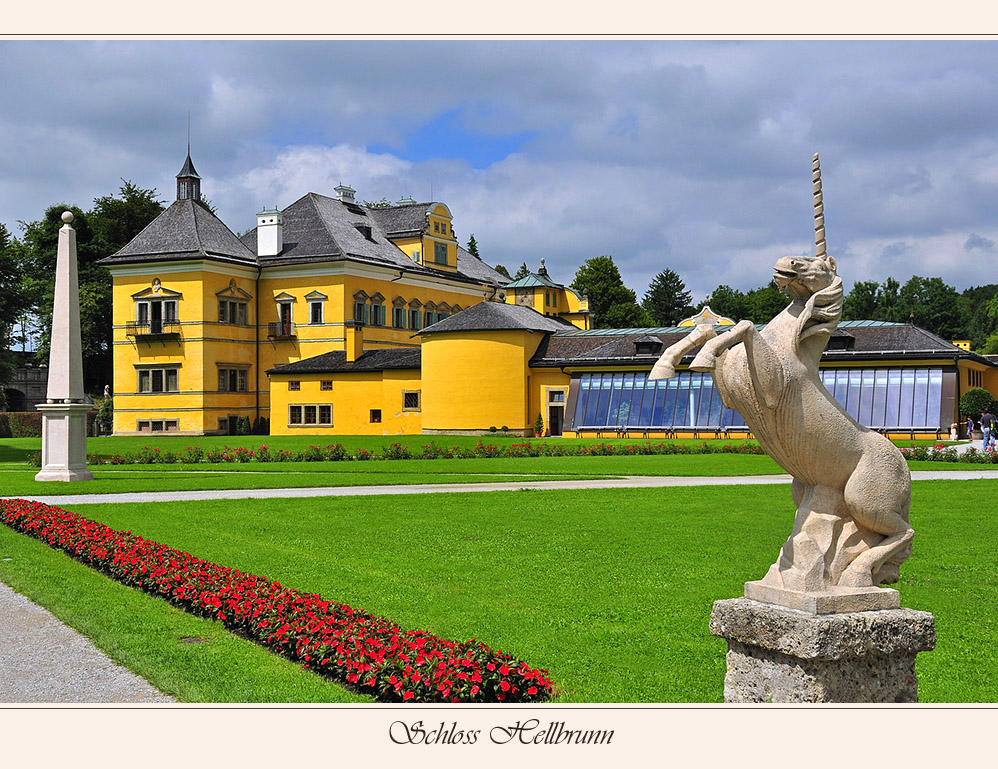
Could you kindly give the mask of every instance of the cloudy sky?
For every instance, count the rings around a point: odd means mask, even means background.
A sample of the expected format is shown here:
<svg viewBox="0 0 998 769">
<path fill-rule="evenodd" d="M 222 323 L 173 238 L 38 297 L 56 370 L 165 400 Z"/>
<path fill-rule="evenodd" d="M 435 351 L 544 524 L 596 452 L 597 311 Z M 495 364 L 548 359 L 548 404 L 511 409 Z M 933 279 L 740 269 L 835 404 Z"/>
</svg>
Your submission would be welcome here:
<svg viewBox="0 0 998 769">
<path fill-rule="evenodd" d="M 721 282 L 746 290 L 765 284 L 778 256 L 813 253 L 811 156 L 821 155 L 828 245 L 848 288 L 855 280 L 940 276 L 959 289 L 998 281 L 998 41 L 447 41 L 0 41 L 5 96 L 0 107 L 0 221 L 18 233 L 17 221 L 39 219 L 46 206 L 65 201 L 85 207 L 129 180 L 170 200 L 186 151 L 188 109 L 191 116 L 192 157 L 220 217 L 234 232 L 249 229 L 262 207 L 285 207 L 309 191 L 331 195 L 339 182 L 352 185 L 361 200 L 442 200 L 450 206 L 461 243 L 473 232 L 485 261 L 515 270 L 524 260 L 534 271 L 543 256 L 553 278 L 568 284 L 585 258 L 611 253 L 629 286 L 642 295 L 653 276 L 667 266 L 679 272 L 698 299 Z"/>
</svg>

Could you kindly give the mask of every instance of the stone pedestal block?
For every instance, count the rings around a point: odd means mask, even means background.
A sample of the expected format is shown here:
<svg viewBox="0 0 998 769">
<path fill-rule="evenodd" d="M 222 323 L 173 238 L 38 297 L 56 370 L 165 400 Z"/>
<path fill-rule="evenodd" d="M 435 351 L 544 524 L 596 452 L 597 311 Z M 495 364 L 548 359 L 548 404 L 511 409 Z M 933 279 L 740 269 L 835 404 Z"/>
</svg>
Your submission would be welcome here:
<svg viewBox="0 0 998 769">
<path fill-rule="evenodd" d="M 710 633 L 728 640 L 727 669 L 724 686 L 724 702 L 752 703 L 857 702 L 890 703 L 917 702 L 916 653 L 935 648 L 934 618 L 930 613 L 901 608 L 885 610 L 816 615 L 741 598 L 715 602 L 710 620 Z"/>
<path fill-rule="evenodd" d="M 93 474 L 86 466 L 86 416 L 91 407 L 84 403 L 46 403 L 36 406 L 42 413 L 42 466 L 40 472 L 34 478 L 39 481 L 78 481 L 93 480 Z"/>
</svg>

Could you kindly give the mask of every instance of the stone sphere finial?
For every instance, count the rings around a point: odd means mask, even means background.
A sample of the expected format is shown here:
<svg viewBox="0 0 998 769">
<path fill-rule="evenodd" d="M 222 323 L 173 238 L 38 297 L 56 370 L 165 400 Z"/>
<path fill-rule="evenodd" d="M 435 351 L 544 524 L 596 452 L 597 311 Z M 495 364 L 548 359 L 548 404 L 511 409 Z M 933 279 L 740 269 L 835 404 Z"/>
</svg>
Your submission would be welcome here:
<svg viewBox="0 0 998 769">
<path fill-rule="evenodd" d="M 74 219 L 74 214 L 70 211 L 66 211 L 61 216 L 62 220 L 66 225 L 71 224 Z"/>
</svg>

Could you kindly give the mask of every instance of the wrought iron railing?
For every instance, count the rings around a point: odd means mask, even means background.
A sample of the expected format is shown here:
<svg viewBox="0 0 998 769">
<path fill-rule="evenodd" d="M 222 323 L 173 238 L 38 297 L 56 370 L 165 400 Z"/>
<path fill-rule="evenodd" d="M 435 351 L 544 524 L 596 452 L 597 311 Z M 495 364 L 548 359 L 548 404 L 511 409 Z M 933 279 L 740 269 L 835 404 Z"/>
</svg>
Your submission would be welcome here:
<svg viewBox="0 0 998 769">
<path fill-rule="evenodd" d="M 180 322 L 175 320 L 151 320 L 149 321 L 141 321 L 127 322 L 126 327 L 126 335 L 135 337 L 150 336 L 179 336 L 180 332 Z"/>
<path fill-rule="evenodd" d="M 268 338 L 274 338 L 278 339 L 287 338 L 295 337 L 294 324 L 290 322 L 270 322 L 268 325 Z"/>
</svg>

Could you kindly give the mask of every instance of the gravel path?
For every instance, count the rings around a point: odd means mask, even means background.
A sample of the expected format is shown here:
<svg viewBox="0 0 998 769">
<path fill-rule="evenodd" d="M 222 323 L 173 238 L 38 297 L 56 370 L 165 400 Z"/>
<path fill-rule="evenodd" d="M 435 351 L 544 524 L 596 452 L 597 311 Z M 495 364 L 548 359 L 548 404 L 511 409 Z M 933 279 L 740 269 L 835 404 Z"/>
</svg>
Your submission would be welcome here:
<svg viewBox="0 0 998 769">
<path fill-rule="evenodd" d="M 175 702 L 173 698 L 161 693 L 144 680 L 111 660 L 85 637 L 61 622 L 48 612 L 0 582 L 0 703 L 154 703 Z"/>
</svg>

